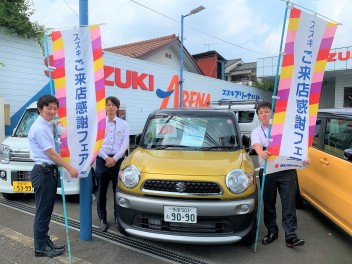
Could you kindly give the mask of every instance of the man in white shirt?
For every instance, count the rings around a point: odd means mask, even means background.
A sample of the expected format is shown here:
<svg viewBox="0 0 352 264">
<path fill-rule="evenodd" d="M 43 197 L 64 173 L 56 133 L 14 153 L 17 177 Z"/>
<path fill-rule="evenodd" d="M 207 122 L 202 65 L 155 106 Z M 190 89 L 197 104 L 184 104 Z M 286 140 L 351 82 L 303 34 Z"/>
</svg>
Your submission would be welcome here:
<svg viewBox="0 0 352 264">
<path fill-rule="evenodd" d="M 129 144 L 129 127 L 126 121 L 116 116 L 120 106 L 120 102 L 115 96 L 111 96 L 106 99 L 106 111 L 107 115 L 106 120 L 106 127 L 104 139 L 101 149 L 96 160 L 96 177 L 98 186 L 97 203 L 97 212 L 100 222 L 100 229 L 104 232 L 108 230 L 106 203 L 107 197 L 107 190 L 111 179 L 112 183 L 114 206 L 114 210 L 115 224 L 117 224 L 117 217 L 115 196 L 119 170 Z"/>
<path fill-rule="evenodd" d="M 35 256 L 40 257 L 46 256 L 49 257 L 55 257 L 61 255 L 65 250 L 65 245 L 58 245 L 53 243 L 48 234 L 50 221 L 54 206 L 56 195 L 59 176 L 58 165 L 65 167 L 73 179 L 78 177 L 78 171 L 72 166 L 63 160 L 61 156 L 56 151 L 54 135 L 54 127 L 52 121 L 57 114 L 59 102 L 56 97 L 49 95 L 45 95 L 40 97 L 37 103 L 38 112 L 39 116 L 30 128 L 28 136 L 30 151 L 30 157 L 35 163 L 31 173 L 31 179 L 34 190 L 36 207 L 34 222 L 34 238 Z"/>
</svg>

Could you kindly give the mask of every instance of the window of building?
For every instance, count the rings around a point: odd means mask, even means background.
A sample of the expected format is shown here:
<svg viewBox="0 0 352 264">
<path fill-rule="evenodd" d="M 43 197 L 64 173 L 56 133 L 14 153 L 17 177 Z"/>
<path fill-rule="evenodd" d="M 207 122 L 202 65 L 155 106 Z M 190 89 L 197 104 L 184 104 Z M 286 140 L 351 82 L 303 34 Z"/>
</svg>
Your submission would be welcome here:
<svg viewBox="0 0 352 264">
<path fill-rule="evenodd" d="M 344 102 L 343 106 L 346 107 L 352 107 L 352 87 L 345 87 L 344 90 Z"/>
</svg>

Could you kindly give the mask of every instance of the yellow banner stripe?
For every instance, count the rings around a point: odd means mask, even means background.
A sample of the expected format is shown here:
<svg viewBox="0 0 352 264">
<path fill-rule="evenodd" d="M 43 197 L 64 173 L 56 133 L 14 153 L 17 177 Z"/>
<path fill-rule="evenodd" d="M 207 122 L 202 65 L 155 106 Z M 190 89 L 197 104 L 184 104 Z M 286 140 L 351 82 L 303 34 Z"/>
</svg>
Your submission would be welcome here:
<svg viewBox="0 0 352 264">
<path fill-rule="evenodd" d="M 310 104 L 309 107 L 309 114 L 310 116 L 313 115 L 317 114 L 318 110 L 318 108 L 319 104 Z"/>
<path fill-rule="evenodd" d="M 103 59 L 102 57 L 98 59 L 94 62 L 94 71 L 96 71 L 102 68 L 103 68 Z"/>
<path fill-rule="evenodd" d="M 280 75 L 281 78 L 288 78 L 292 77 L 294 68 L 294 65 L 290 65 L 292 66 L 288 66 L 282 67 Z"/>
<path fill-rule="evenodd" d="M 286 112 L 282 112 L 278 113 L 275 113 L 273 121 L 273 124 L 280 124 L 284 123 L 286 115 Z"/>
<path fill-rule="evenodd" d="M 64 77 L 60 78 L 54 79 L 55 90 L 56 89 L 64 88 L 66 85 L 66 79 L 67 78 Z"/>
<path fill-rule="evenodd" d="M 60 38 L 55 41 L 53 41 L 52 46 L 53 44 L 53 49 L 54 51 L 62 49 L 64 47 L 63 38 Z"/>
<path fill-rule="evenodd" d="M 103 138 L 102 140 L 98 140 L 95 145 L 94 151 L 99 151 L 101 148 L 102 142 L 103 144 Z"/>
<path fill-rule="evenodd" d="M 97 102 L 97 108 L 98 112 L 103 111 L 101 110 L 105 109 L 106 105 L 105 101 L 106 103 L 106 101 L 107 100 L 103 99 Z"/>
<path fill-rule="evenodd" d="M 288 30 L 296 30 L 298 29 L 299 21 L 300 18 L 290 18 L 288 26 Z"/>
<path fill-rule="evenodd" d="M 315 65 L 314 72 L 324 72 L 325 70 L 326 65 L 327 61 L 328 60 L 319 60 L 321 61 L 317 61 Z"/>
</svg>

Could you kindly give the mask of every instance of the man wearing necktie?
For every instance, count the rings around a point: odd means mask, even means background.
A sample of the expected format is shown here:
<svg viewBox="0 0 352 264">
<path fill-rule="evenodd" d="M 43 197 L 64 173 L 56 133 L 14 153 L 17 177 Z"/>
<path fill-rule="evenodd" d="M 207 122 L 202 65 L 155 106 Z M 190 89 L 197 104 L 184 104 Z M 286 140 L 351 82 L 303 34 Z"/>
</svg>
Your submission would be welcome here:
<svg viewBox="0 0 352 264">
<path fill-rule="evenodd" d="M 127 122 L 117 116 L 120 105 L 120 101 L 115 96 L 106 97 L 106 127 L 104 139 L 101 149 L 96 160 L 96 177 L 98 186 L 97 203 L 97 212 L 100 222 L 100 229 L 104 232 L 108 230 L 106 203 L 107 197 L 107 191 L 110 181 L 112 181 L 112 185 L 114 205 L 114 212 L 115 224 L 117 224 L 117 217 L 115 196 L 119 170 L 129 144 L 129 127 Z"/>
</svg>

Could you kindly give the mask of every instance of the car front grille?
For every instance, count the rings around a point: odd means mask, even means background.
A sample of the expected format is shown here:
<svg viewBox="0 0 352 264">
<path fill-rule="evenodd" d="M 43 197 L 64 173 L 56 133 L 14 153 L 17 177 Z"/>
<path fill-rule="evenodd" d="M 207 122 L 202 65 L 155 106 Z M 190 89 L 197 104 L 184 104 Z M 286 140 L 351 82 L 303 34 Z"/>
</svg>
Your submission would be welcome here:
<svg viewBox="0 0 352 264">
<path fill-rule="evenodd" d="M 134 218 L 133 225 L 137 227 L 146 229 L 155 230 L 160 230 L 170 232 L 198 233 L 215 233 L 222 234 L 233 233 L 233 229 L 230 221 L 221 219 L 204 218 L 198 217 L 197 223 L 180 223 L 168 222 L 164 221 L 162 216 L 155 215 L 137 214 Z"/>
<path fill-rule="evenodd" d="M 11 171 L 11 182 L 16 181 L 30 181 L 30 179 L 31 171 Z"/>
<path fill-rule="evenodd" d="M 30 155 L 29 151 L 10 151 L 10 161 L 23 162 L 34 162 L 32 161 L 34 160 L 30 159 Z"/>
<path fill-rule="evenodd" d="M 222 195 L 222 189 L 217 183 L 213 182 L 184 181 L 162 180 L 148 180 L 143 184 L 142 191 L 146 192 L 161 193 L 180 195 L 216 196 Z"/>
</svg>

